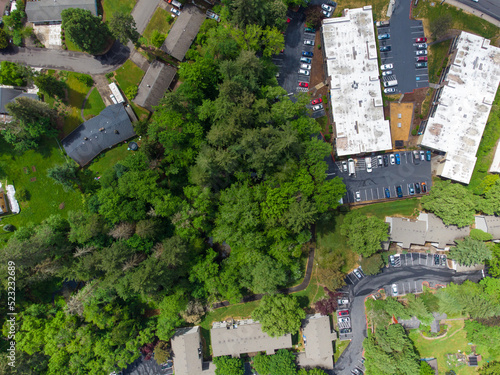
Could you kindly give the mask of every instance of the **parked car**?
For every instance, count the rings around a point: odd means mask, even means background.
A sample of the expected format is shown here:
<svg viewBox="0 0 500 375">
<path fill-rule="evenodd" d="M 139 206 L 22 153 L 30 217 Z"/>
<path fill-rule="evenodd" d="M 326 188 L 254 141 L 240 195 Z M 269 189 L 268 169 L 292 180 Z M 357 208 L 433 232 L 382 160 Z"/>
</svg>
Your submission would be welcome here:
<svg viewBox="0 0 500 375">
<path fill-rule="evenodd" d="M 427 49 L 427 44 L 425 43 L 421 43 L 423 44 L 417 44 L 416 48 L 420 50 Z"/>
<path fill-rule="evenodd" d="M 390 34 L 388 33 L 384 33 L 386 34 L 379 34 L 378 37 L 379 40 L 383 40 L 388 39 L 390 38 Z"/>
<path fill-rule="evenodd" d="M 382 66 L 381 64 L 381 69 L 382 71 L 387 70 L 393 69 L 393 64 L 383 64 Z"/>
<path fill-rule="evenodd" d="M 398 294 L 398 289 L 396 284 L 392 284 L 392 288 L 391 286 L 393 296 L 397 296 Z"/>
<path fill-rule="evenodd" d="M 303 51 L 302 54 L 302 56 L 309 57 L 313 57 L 313 52 L 305 51 Z"/>
<path fill-rule="evenodd" d="M 306 82 L 300 82 L 298 83 L 299 87 L 303 87 L 308 88 L 308 83 Z"/>
<path fill-rule="evenodd" d="M 355 375 L 363 375 L 363 372 L 357 368 L 353 368 L 355 369 L 351 370 L 351 373 Z"/>
<path fill-rule="evenodd" d="M 356 190 L 355 195 L 356 202 L 359 202 L 361 199 L 360 193 L 361 192 L 357 191 Z"/>
<path fill-rule="evenodd" d="M 370 157 L 366 157 L 365 160 L 366 168 L 367 172 L 371 173 L 372 171 L 372 166 L 371 159 Z"/>
<path fill-rule="evenodd" d="M 428 57 L 426 56 L 421 56 L 416 58 L 417 60 L 417 62 L 426 62 L 428 61 Z"/>
<path fill-rule="evenodd" d="M 322 103 L 322 99 L 320 98 L 318 98 L 311 101 L 312 106 L 313 105 L 317 105 L 316 104 Z M 343 163 L 345 163 L 344 161 Z"/>
<path fill-rule="evenodd" d="M 417 69 L 422 68 L 426 68 L 427 66 L 427 62 L 419 62 L 415 64 L 415 66 Z"/>
<path fill-rule="evenodd" d="M 398 198 L 402 198 L 403 196 L 402 189 L 401 185 L 400 185 L 396 187 L 396 190 Z"/>
<path fill-rule="evenodd" d="M 386 198 L 388 198 L 389 200 L 390 196 L 390 190 L 387 188 L 385 188 L 385 194 Z"/>
<path fill-rule="evenodd" d="M 338 305 L 347 305 L 349 303 L 348 299 L 344 299 L 340 298 L 342 299 L 338 299 Z"/>
<path fill-rule="evenodd" d="M 304 45 L 307 45 L 314 46 L 314 40 L 304 40 Z"/>
<path fill-rule="evenodd" d="M 377 158 L 378 166 L 381 167 L 383 166 L 383 158 L 380 154 Z"/>
<path fill-rule="evenodd" d="M 418 165 L 419 163 L 420 165 L 420 159 L 419 152 L 417 151 L 413 151 L 413 156 L 414 164 Z"/>
<path fill-rule="evenodd" d="M 345 329 L 341 329 L 340 332 L 340 333 L 344 334 L 351 333 L 352 331 L 352 329 L 350 328 L 343 328 Z"/>
<path fill-rule="evenodd" d="M 348 170 L 347 162 L 346 161 L 342 161 L 342 168 L 343 172 L 347 172 Z"/>
<path fill-rule="evenodd" d="M 425 182 L 422 182 L 421 185 L 422 193 L 426 193 L 427 191 L 427 186 Z"/>
<path fill-rule="evenodd" d="M 391 266 L 395 266 L 396 265 L 394 256 L 392 255 L 389 256 L 389 261 Z"/>
<path fill-rule="evenodd" d="M 441 266 L 445 266 L 446 265 L 446 261 L 447 259 L 446 255 L 441 255 Z"/>
<path fill-rule="evenodd" d="M 302 69 L 310 70 L 311 69 L 311 65 L 309 64 L 301 64 L 300 67 Z"/>
<path fill-rule="evenodd" d="M 416 57 L 417 56 L 427 55 L 427 50 L 421 50 L 414 52 L 416 53 Z"/>
<path fill-rule="evenodd" d="M 174 16 L 174 17 L 176 16 L 180 16 L 181 12 L 177 9 L 175 8 L 171 8 L 170 11 Z"/>
<path fill-rule="evenodd" d="M 312 60 L 309 58 L 305 57 L 301 57 L 300 60 L 301 63 L 305 63 L 310 64 L 312 63 Z"/>
<path fill-rule="evenodd" d="M 363 277 L 358 269 L 354 269 L 353 273 L 354 273 L 357 278 L 360 279 Z"/>
<path fill-rule="evenodd" d="M 338 311 L 338 316 L 347 316 L 349 315 L 349 311 L 347 310 L 340 310 L 342 311 Z"/>
<path fill-rule="evenodd" d="M 425 161 L 425 155 L 424 151 L 420 151 L 420 157 L 421 161 Z"/>
<path fill-rule="evenodd" d="M 426 159 L 427 161 L 431 161 L 431 155 L 432 157 L 431 153 L 431 152 L 432 151 L 428 150 L 426 152 Z"/>
<path fill-rule="evenodd" d="M 325 10 L 322 10 L 322 14 L 327 18 L 330 18 L 332 14 L 332 12 L 329 12 Z"/>
<path fill-rule="evenodd" d="M 395 159 L 394 154 L 391 154 L 390 157 L 390 164 L 393 165 L 395 164 Z"/>
<path fill-rule="evenodd" d="M 391 70 L 387 70 L 382 72 L 382 76 L 386 76 L 394 74 L 393 73 L 393 71 Z"/>
<path fill-rule="evenodd" d="M 438 254 L 434 254 L 434 265 L 439 265 L 440 263 L 440 256 Z"/>
<path fill-rule="evenodd" d="M 378 49 L 380 49 L 380 52 L 387 52 L 391 51 L 391 46 L 382 46 Z"/>
<path fill-rule="evenodd" d="M 315 28 L 305 27 L 304 32 L 313 33 L 317 32 L 316 31 L 316 29 Z"/>
<path fill-rule="evenodd" d="M 416 43 L 424 43 L 428 40 L 427 39 L 426 37 L 419 37 L 421 38 L 416 38 Z"/>
<path fill-rule="evenodd" d="M 420 194 L 421 192 L 420 184 L 418 182 L 416 183 L 415 184 L 415 190 L 416 194 Z"/>
<path fill-rule="evenodd" d="M 389 164 L 389 159 L 387 155 L 383 155 L 383 159 L 384 167 L 387 167 Z"/>
<path fill-rule="evenodd" d="M 328 5 L 323 3 L 322 5 L 321 3 L 321 8 L 326 11 L 328 12 L 332 12 L 333 10 L 333 8 L 332 7 Z"/>
<path fill-rule="evenodd" d="M 415 191 L 412 183 L 410 183 L 409 185 L 408 183 L 408 187 L 409 193 L 410 195 L 414 195 L 415 193 Z"/>
<path fill-rule="evenodd" d="M 300 74 L 308 76 L 310 75 L 310 72 L 307 70 L 303 69 L 299 69 L 298 72 L 298 74 Z"/>
<path fill-rule="evenodd" d="M 313 111 L 323 110 L 321 109 L 323 109 L 323 105 L 321 104 L 317 104 L 319 105 L 316 105 L 312 107 Z"/>
<path fill-rule="evenodd" d="M 400 165 L 401 162 L 399 153 L 396 153 L 395 156 L 395 160 L 397 165 Z"/>
<path fill-rule="evenodd" d="M 348 317 L 344 317 L 342 318 L 338 318 L 338 322 L 341 323 L 348 323 L 350 322 L 350 318 Z"/>
<path fill-rule="evenodd" d="M 385 88 L 384 91 L 385 94 L 395 93 L 396 91 L 397 90 L 393 87 L 391 88 Z"/>
</svg>

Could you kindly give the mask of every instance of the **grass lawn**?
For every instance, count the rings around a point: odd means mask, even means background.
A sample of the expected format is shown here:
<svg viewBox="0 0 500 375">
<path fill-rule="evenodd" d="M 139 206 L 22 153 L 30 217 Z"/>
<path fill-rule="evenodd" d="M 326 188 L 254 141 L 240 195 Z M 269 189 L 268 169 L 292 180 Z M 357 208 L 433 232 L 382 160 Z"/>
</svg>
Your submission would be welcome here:
<svg viewBox="0 0 500 375">
<path fill-rule="evenodd" d="M 146 120 L 149 116 L 150 112 L 146 109 L 142 107 L 136 105 L 135 103 L 131 102 L 130 103 L 137 117 L 141 120 Z"/>
<path fill-rule="evenodd" d="M 374 21 L 379 20 L 386 20 L 387 18 L 386 14 L 387 12 L 389 1 L 387 0 L 341 0 L 337 2 L 337 7 L 335 11 L 333 17 L 338 16 L 342 14 L 343 9 L 347 8 L 350 9 L 359 8 L 367 5 L 371 5 L 373 10 L 373 17 Z"/>
<path fill-rule="evenodd" d="M 364 206 L 357 209 L 366 215 L 371 216 L 375 216 L 383 220 L 384 220 L 386 216 L 402 215 L 403 216 L 413 216 L 416 210 L 418 210 L 420 205 L 420 201 L 417 197 L 412 199 L 402 199 L 389 202 L 372 204 L 367 206 Z"/>
<path fill-rule="evenodd" d="M 78 47 L 68 38 L 66 38 L 65 41 L 66 46 L 69 51 L 83 52 L 83 50 L 82 50 Z"/>
<path fill-rule="evenodd" d="M 314 265 L 310 282 L 308 286 L 305 290 L 298 292 L 292 294 L 298 298 L 300 305 L 304 308 L 308 307 L 325 296 L 324 288 L 318 284 L 318 278 L 316 274 L 317 267 L 318 266 Z"/>
<path fill-rule="evenodd" d="M 447 53 L 451 43 L 451 40 L 448 40 L 429 46 L 429 81 L 433 83 L 438 83 L 441 72 L 445 62 L 447 57 Z"/>
<path fill-rule="evenodd" d="M 350 343 L 350 341 L 348 340 L 340 341 L 336 340 L 334 344 L 335 345 L 334 360 L 337 361 L 340 356 Z"/>
<path fill-rule="evenodd" d="M 157 8 L 146 28 L 143 33 L 143 36 L 148 39 L 148 40 L 151 45 L 151 39 L 153 31 L 156 30 L 161 34 L 166 35 L 169 31 L 173 22 L 168 23 L 168 20 L 172 19 L 171 13 L 161 8 Z"/>
<path fill-rule="evenodd" d="M 133 86 L 138 86 L 141 80 L 144 75 L 144 71 L 141 69 L 130 60 L 127 60 L 120 68 L 115 71 L 115 78 L 122 91 L 125 92 L 128 87 Z"/>
<path fill-rule="evenodd" d="M 411 330 L 409 336 L 412 340 L 416 348 L 420 354 L 421 358 L 436 358 L 438 362 L 438 368 L 439 374 L 444 374 L 446 371 L 453 370 L 459 375 L 477 374 L 477 368 L 471 367 L 464 364 L 458 367 L 455 365 L 460 362 L 447 359 L 447 354 L 451 353 L 455 354 L 460 350 L 467 354 L 471 353 L 471 347 L 466 337 L 466 333 L 464 329 L 464 320 L 450 321 L 446 322 L 450 327 L 446 336 L 442 338 L 434 340 L 427 340 L 423 338 L 417 330 Z M 479 368 L 486 363 L 485 359 L 493 360 L 488 357 L 489 353 L 478 353 L 483 355 L 483 360 L 479 362 Z"/>
<path fill-rule="evenodd" d="M 127 143 L 122 143 L 114 147 L 110 150 L 105 151 L 93 160 L 88 168 L 99 175 L 103 173 L 106 170 L 114 166 L 118 161 L 122 160 L 132 152 L 127 150 L 128 144 L 131 140 L 128 140 Z"/>
<path fill-rule="evenodd" d="M 44 219 L 53 214 L 59 214 L 66 216 L 68 211 L 80 209 L 82 202 L 80 193 L 72 190 L 67 192 L 63 190 L 62 186 L 57 184 L 47 176 L 47 169 L 65 162 L 65 158 L 55 139 L 44 139 L 37 150 L 30 150 L 24 153 L 15 152 L 11 146 L 4 142 L 3 138 L 0 138 L 0 179 L 3 185 L 6 181 L 17 189 L 23 187 L 30 193 L 31 199 L 27 202 L 20 202 L 21 211 L 18 215 L 14 215 L 3 218 L 1 224 L 12 224 L 18 228 L 31 223 L 39 223 Z M 37 171 L 32 170 L 33 165 Z M 63 208 L 59 207 L 64 204 Z"/>
<path fill-rule="evenodd" d="M 117 12 L 125 14 L 130 14 L 136 3 L 136 0 L 102 0 L 102 4 L 104 15 L 103 17 L 105 20 L 110 18 L 114 12 Z"/>
<path fill-rule="evenodd" d="M 84 115 L 85 119 L 88 119 L 95 116 L 99 115 L 100 112 L 106 107 L 102 98 L 97 88 L 93 88 L 91 93 L 86 103 L 84 110 Z"/>
</svg>

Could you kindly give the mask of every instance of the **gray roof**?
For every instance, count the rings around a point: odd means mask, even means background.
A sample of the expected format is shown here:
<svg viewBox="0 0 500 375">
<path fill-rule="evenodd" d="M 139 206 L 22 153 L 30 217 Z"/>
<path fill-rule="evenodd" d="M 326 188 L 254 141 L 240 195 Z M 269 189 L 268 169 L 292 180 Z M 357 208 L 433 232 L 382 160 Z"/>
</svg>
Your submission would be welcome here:
<svg viewBox="0 0 500 375">
<path fill-rule="evenodd" d="M 176 70 L 173 66 L 165 64 L 155 60 L 149 67 L 138 88 L 138 95 L 133 99 L 134 103 L 151 111 L 153 111 L 153 106 L 157 106 L 172 82 L 176 74 Z"/>
<path fill-rule="evenodd" d="M 198 326 L 178 329 L 171 340 L 171 345 L 173 353 L 174 369 L 176 375 L 194 375 L 202 373 L 203 361 L 201 350 L 202 346 L 200 329 L 199 325 Z"/>
<path fill-rule="evenodd" d="M 191 5 L 186 5 L 177 18 L 161 48 L 161 49 L 181 62 L 184 58 L 186 53 L 195 39 L 200 28 L 206 17 L 207 16 L 196 7 Z"/>
<path fill-rule="evenodd" d="M 419 245 L 423 245 L 427 242 L 435 243 L 438 248 L 444 248 L 448 245 L 454 245 L 456 240 L 463 238 L 469 235 L 470 231 L 469 227 L 458 228 L 457 226 L 453 225 L 446 226 L 441 219 L 433 214 L 429 214 L 421 213 L 416 221 L 405 218 L 393 217 L 386 217 L 386 222 L 390 223 L 390 241 L 400 243 L 403 248 L 409 248 L 411 244 Z"/>
<path fill-rule="evenodd" d="M 29 22 L 35 23 L 54 22 L 62 22 L 61 13 L 64 9 L 74 8 L 79 8 L 88 10 L 95 16 L 97 16 L 97 7 L 96 0 L 40 0 L 36 1 L 27 1 L 25 10 Z"/>
<path fill-rule="evenodd" d="M 260 323 L 256 323 L 251 320 L 237 322 L 236 324 L 226 326 L 226 323 L 215 323 L 211 331 L 211 344 L 214 357 L 226 355 L 237 357 L 241 354 L 264 351 L 270 355 L 275 353 L 275 350 L 288 348 L 292 348 L 292 338 L 290 333 L 279 337 L 270 337 L 267 333 L 263 332 Z"/>
<path fill-rule="evenodd" d="M 8 113 L 7 112 L 5 105 L 13 101 L 19 97 L 27 97 L 32 99 L 39 100 L 38 95 L 25 92 L 19 89 L 12 88 L 0 87 L 0 113 L 4 114 Z"/>
<path fill-rule="evenodd" d="M 305 353 L 299 356 L 298 360 L 301 367 L 321 367 L 325 369 L 333 369 L 334 364 L 333 357 L 333 346 L 332 341 L 336 339 L 336 335 L 331 328 L 329 316 L 322 316 L 320 313 L 315 315 L 309 316 L 302 322 L 302 333 L 305 344 Z"/>
<path fill-rule="evenodd" d="M 87 164 L 95 157 L 104 150 L 120 142 L 127 140 L 135 135 L 130 119 L 123 105 L 119 103 L 107 107 L 97 116 L 83 123 L 65 138 L 62 141 L 64 149 L 69 156 L 82 166 Z"/>
<path fill-rule="evenodd" d="M 491 234 L 494 240 L 500 240 L 500 217 L 494 216 L 476 216 L 475 219 L 476 228 L 484 231 Z"/>
</svg>

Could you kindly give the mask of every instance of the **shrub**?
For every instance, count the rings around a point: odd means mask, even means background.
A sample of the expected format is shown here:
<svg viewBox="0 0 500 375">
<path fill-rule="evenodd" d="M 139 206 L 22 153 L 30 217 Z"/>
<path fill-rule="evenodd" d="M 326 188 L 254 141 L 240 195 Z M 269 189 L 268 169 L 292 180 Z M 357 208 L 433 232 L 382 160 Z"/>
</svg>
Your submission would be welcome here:
<svg viewBox="0 0 500 375">
<path fill-rule="evenodd" d="M 108 72 L 110 73 L 106 73 L 105 77 L 108 79 L 109 79 L 113 78 L 114 74 L 114 72 Z"/>
<path fill-rule="evenodd" d="M 137 94 L 138 90 L 138 86 L 129 86 L 124 92 L 128 99 L 130 100 L 134 99 Z"/>
<path fill-rule="evenodd" d="M 15 227 L 11 224 L 6 224 L 3 228 L 3 230 L 7 232 L 11 232 L 15 231 Z"/>
<path fill-rule="evenodd" d="M 151 44 L 157 48 L 160 48 L 165 40 L 166 38 L 166 36 L 158 31 L 156 30 L 154 30 L 152 34 L 151 40 Z"/>
<path fill-rule="evenodd" d="M 76 79 L 80 82 L 85 84 L 86 86 L 91 87 L 94 83 L 94 82 L 91 76 L 84 74 L 77 74 L 76 77 Z"/>
<path fill-rule="evenodd" d="M 31 197 L 31 195 L 27 189 L 23 188 L 18 188 L 16 192 L 16 198 L 20 201 L 29 201 Z"/>
<path fill-rule="evenodd" d="M 471 229 L 470 233 L 470 237 L 476 240 L 483 241 L 488 241 L 492 239 L 492 234 L 488 233 L 485 232 L 479 229 L 473 228 L 475 229 Z"/>
<path fill-rule="evenodd" d="M 419 129 L 416 128 L 412 129 L 411 133 L 414 137 L 415 136 L 418 134 L 418 130 Z"/>
</svg>

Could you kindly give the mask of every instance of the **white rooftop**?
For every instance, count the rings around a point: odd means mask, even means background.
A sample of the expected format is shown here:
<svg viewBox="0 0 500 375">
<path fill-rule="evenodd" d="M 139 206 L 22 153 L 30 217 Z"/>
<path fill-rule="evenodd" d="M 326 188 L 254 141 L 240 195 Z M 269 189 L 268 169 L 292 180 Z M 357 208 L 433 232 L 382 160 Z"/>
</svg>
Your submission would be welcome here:
<svg viewBox="0 0 500 375">
<path fill-rule="evenodd" d="M 438 98 L 438 104 L 434 114 L 429 119 L 421 144 L 426 147 L 446 152 L 445 161 L 437 171 L 438 175 L 463 183 L 469 183 L 476 161 L 476 155 L 498 86 L 500 82 L 500 49 L 490 45 L 490 40 L 463 31 L 458 39 L 456 55 L 445 78 L 447 82 Z"/>
<path fill-rule="evenodd" d="M 345 9 L 342 17 L 324 19 L 322 28 L 323 38 L 323 46 L 326 59 L 327 73 L 330 79 L 331 104 L 335 130 L 337 154 L 340 156 L 379 151 L 391 149 L 391 138 L 389 121 L 384 120 L 383 103 L 379 78 L 379 70 L 371 5 L 355 9 Z"/>
</svg>

